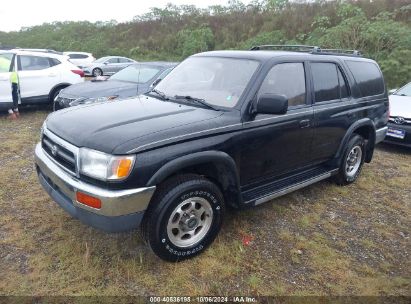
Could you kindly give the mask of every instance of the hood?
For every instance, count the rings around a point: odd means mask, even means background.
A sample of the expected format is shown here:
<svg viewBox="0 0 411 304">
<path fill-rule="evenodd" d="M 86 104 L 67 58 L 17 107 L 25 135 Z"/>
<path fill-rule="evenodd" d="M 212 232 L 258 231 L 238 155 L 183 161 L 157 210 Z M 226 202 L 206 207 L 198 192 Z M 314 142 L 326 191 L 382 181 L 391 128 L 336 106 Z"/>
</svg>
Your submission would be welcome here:
<svg viewBox="0 0 411 304">
<path fill-rule="evenodd" d="M 73 107 L 50 114 L 46 122 L 48 129 L 58 136 L 78 147 L 85 147 L 112 154 L 126 154 L 131 150 L 149 144 L 185 134 L 209 129 L 217 126 L 217 117 L 221 116 L 223 112 L 216 111 L 198 107 L 163 101 L 147 96 L 139 96 L 139 97 L 104 103 Z"/>
<path fill-rule="evenodd" d="M 138 86 L 136 83 L 114 80 L 107 80 L 103 81 L 89 81 L 76 84 L 70 86 L 64 89 L 60 94 L 65 95 L 72 97 L 81 97 L 85 98 L 98 97 L 103 97 L 107 96 L 118 95 L 121 97 L 135 96 L 138 92 Z"/>
<path fill-rule="evenodd" d="M 407 96 L 391 95 L 389 96 L 390 108 L 390 116 L 396 117 L 397 116 L 403 117 L 409 119 L 411 119 L 411 97 Z"/>
</svg>

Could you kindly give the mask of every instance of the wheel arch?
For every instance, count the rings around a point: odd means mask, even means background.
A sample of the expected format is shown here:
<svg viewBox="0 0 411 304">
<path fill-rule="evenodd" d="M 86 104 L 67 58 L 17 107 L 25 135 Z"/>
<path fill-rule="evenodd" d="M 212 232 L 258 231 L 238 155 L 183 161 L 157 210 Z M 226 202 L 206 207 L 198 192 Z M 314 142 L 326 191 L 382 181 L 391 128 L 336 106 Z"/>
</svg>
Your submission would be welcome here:
<svg viewBox="0 0 411 304">
<path fill-rule="evenodd" d="M 154 186 L 160 184 L 170 177 L 181 174 L 192 173 L 204 176 L 218 185 L 222 191 L 226 203 L 235 208 L 239 207 L 241 203 L 241 194 L 239 177 L 235 161 L 227 153 L 219 151 L 204 151 L 183 156 L 175 159 L 165 164 L 152 176 L 147 185 L 148 186 Z"/>
<path fill-rule="evenodd" d="M 364 118 L 353 123 L 347 131 L 342 140 L 337 152 L 335 156 L 335 160 L 338 166 L 341 164 L 341 158 L 344 153 L 344 150 L 348 142 L 353 134 L 359 134 L 367 141 L 366 148 L 365 162 L 370 163 L 372 159 L 375 145 L 376 135 L 376 129 L 374 124 L 372 120 L 367 118 Z"/>
<path fill-rule="evenodd" d="M 60 83 L 56 85 L 50 90 L 49 96 L 49 100 L 52 104 L 54 101 L 55 100 L 52 100 L 54 94 L 57 89 L 63 89 L 71 85 L 70 83 Z"/>
</svg>

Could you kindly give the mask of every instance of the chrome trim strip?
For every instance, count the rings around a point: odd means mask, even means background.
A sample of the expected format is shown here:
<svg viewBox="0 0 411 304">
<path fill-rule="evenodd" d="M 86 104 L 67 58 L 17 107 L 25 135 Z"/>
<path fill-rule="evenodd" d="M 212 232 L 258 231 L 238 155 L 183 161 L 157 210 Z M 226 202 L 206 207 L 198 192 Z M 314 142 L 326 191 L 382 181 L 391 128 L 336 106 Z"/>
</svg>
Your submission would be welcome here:
<svg viewBox="0 0 411 304">
<path fill-rule="evenodd" d="M 381 128 L 377 130 L 376 131 L 376 137 L 375 144 L 377 144 L 383 141 L 385 138 L 388 131 L 388 127 L 387 126 L 382 128 Z"/>
<path fill-rule="evenodd" d="M 60 191 L 70 199 L 75 207 L 81 208 L 94 213 L 105 216 L 121 216 L 146 210 L 156 188 L 155 186 L 142 188 L 122 190 L 109 190 L 85 183 L 73 176 L 68 174 L 57 165 L 49 159 L 39 143 L 35 149 L 35 161 L 41 174 L 48 179 L 52 181 L 53 190 Z M 102 205 L 101 209 L 92 208 L 77 202 L 76 195 L 77 190 L 102 200 Z"/>
<path fill-rule="evenodd" d="M 47 155 L 50 160 L 51 160 L 61 168 L 72 175 L 74 175 L 78 177 L 80 177 L 79 168 L 80 170 L 79 161 L 79 153 L 80 149 L 77 147 L 65 141 L 50 131 L 49 131 L 47 127 L 43 128 L 43 134 L 50 138 L 51 140 L 60 145 L 74 154 L 75 160 L 75 172 L 73 172 L 66 168 L 60 164 L 49 155 L 45 151 L 45 155 Z"/>
<path fill-rule="evenodd" d="M 256 200 L 255 201 L 255 205 L 259 205 L 263 203 L 267 202 L 273 199 L 287 194 L 315 183 L 328 178 L 337 173 L 338 169 L 333 170 L 305 181 L 291 186 L 286 188 L 281 189 L 275 192 L 264 197 L 260 198 Z M 246 204 L 251 202 L 255 200 L 253 200 L 246 202 Z"/>
</svg>

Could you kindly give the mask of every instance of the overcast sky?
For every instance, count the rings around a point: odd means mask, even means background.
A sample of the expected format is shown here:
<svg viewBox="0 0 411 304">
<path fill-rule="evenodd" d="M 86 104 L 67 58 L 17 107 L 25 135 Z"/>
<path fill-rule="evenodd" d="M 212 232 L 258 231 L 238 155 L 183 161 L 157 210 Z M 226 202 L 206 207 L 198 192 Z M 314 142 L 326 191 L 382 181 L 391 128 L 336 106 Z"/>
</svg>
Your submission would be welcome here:
<svg viewBox="0 0 411 304">
<path fill-rule="evenodd" d="M 0 31 L 15 31 L 28 26 L 39 25 L 45 22 L 62 21 L 81 21 L 86 20 L 91 22 L 100 21 L 106 21 L 114 19 L 119 22 L 130 21 L 135 16 L 148 12 L 151 7 L 163 7 L 170 2 L 177 5 L 184 4 L 194 4 L 199 7 L 206 7 L 212 5 L 219 4 L 223 5 L 227 4 L 227 0 L 117 0 L 113 1 L 81 0 L 16 0 L 12 1 L 0 0 L 3 5 L 0 5 Z M 242 1 L 246 3 L 250 1 Z"/>
</svg>

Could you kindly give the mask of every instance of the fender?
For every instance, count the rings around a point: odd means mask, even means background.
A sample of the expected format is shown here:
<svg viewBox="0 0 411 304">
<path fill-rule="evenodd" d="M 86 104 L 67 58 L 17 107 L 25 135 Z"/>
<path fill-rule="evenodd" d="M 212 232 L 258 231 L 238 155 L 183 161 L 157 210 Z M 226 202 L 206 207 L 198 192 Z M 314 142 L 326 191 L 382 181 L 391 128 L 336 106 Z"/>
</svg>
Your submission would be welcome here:
<svg viewBox="0 0 411 304">
<path fill-rule="evenodd" d="M 368 118 L 363 118 L 353 123 L 348 129 L 340 145 L 334 158 L 334 162 L 339 166 L 341 161 L 341 157 L 347 144 L 353 133 L 358 129 L 365 126 L 371 128 L 372 130 L 369 135 L 368 142 L 366 149 L 366 153 L 365 160 L 368 164 L 371 160 L 373 155 L 375 143 L 376 133 L 376 129 L 374 124 L 372 120 Z"/>
<path fill-rule="evenodd" d="M 152 177 L 146 186 L 153 186 L 157 185 L 173 174 L 188 167 L 205 164 L 213 164 L 209 169 L 214 166 L 217 171 L 214 177 L 219 182 L 223 189 L 223 193 L 229 204 L 236 207 L 240 205 L 242 201 L 241 197 L 240 182 L 239 176 L 235 162 L 231 156 L 224 152 L 218 151 L 204 151 L 183 156 L 175 159 L 162 166 Z"/>
</svg>

